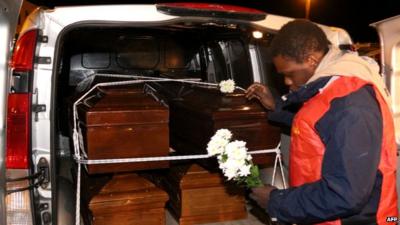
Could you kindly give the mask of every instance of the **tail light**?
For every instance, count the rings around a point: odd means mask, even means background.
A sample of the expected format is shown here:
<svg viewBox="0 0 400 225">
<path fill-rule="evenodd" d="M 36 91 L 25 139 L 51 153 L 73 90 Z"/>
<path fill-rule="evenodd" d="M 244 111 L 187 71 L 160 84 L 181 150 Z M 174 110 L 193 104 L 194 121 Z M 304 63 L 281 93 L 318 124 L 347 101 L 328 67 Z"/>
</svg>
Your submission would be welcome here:
<svg viewBox="0 0 400 225">
<path fill-rule="evenodd" d="M 8 96 L 7 124 L 7 145 L 6 168 L 11 169 L 27 169 L 29 164 L 28 163 L 29 134 L 30 102 L 30 94 L 26 93 L 22 94 L 17 93 L 13 93 Z"/>
<path fill-rule="evenodd" d="M 6 137 L 6 168 L 7 190 L 6 202 L 7 218 L 7 225 L 32 225 L 31 191 L 29 190 L 32 186 L 30 179 L 20 177 L 29 177 L 30 156 L 31 114 L 31 83 L 33 72 L 37 39 L 38 35 L 38 30 L 30 30 L 22 35 L 18 40 L 14 49 L 13 56 L 10 65 L 12 69 L 11 84 L 11 90 L 8 95 L 7 112 Z"/>
<path fill-rule="evenodd" d="M 17 40 L 10 65 L 13 70 L 11 85 L 14 92 L 8 94 L 7 116 L 6 165 L 6 169 L 27 169 L 29 166 L 30 130 L 31 98 L 29 87 L 34 64 L 36 44 L 38 34 L 38 30 L 31 30 L 26 32 Z"/>
<path fill-rule="evenodd" d="M 34 60 L 36 44 L 38 34 L 38 30 L 30 30 L 25 33 L 20 37 L 16 43 L 11 63 L 11 68 L 16 72 L 21 72 L 32 71 L 33 69 Z"/>
</svg>

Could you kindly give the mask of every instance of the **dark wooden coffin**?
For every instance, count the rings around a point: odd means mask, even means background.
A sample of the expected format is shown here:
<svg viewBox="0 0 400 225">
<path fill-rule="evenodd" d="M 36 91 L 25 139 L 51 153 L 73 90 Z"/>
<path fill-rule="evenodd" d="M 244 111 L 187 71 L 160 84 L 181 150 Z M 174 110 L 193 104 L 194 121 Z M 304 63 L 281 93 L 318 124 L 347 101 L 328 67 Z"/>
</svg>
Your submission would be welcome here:
<svg viewBox="0 0 400 225">
<path fill-rule="evenodd" d="M 85 143 L 85 149 L 89 159 L 104 159 L 125 158 L 159 156 L 166 156 L 169 152 L 169 130 L 168 123 L 169 113 L 168 108 L 156 100 L 151 96 L 144 93 L 142 87 L 137 87 L 98 88 L 95 93 L 84 100 L 84 104 L 79 105 L 78 112 Z M 88 165 L 88 171 L 90 174 L 139 170 L 168 167 L 168 161 L 161 162 L 129 163 L 114 164 Z"/>
<path fill-rule="evenodd" d="M 180 225 L 196 224 L 218 222 L 233 220 L 243 219 L 247 217 L 247 212 L 245 206 L 245 200 L 243 190 L 234 185 L 229 185 L 224 182 L 224 178 L 218 173 L 211 172 L 196 164 L 185 164 L 181 165 L 171 166 L 170 172 L 162 174 L 151 172 L 151 178 L 154 182 L 168 192 L 170 199 L 168 203 L 168 208 L 174 217 L 178 220 Z"/>
<path fill-rule="evenodd" d="M 165 205 L 168 200 L 168 196 L 165 191 L 157 187 L 151 182 L 144 178 L 133 173 L 131 174 L 114 175 L 111 179 L 99 176 L 88 178 L 85 182 L 86 186 L 83 188 L 88 188 L 86 196 L 90 199 L 86 200 L 86 206 L 89 210 L 90 217 L 89 221 L 86 220 L 87 225 L 138 225 L 165 225 Z"/>
<path fill-rule="evenodd" d="M 158 93 L 165 97 L 170 109 L 170 138 L 171 146 L 177 151 L 188 154 L 204 154 L 208 142 L 218 129 L 224 128 L 232 130 L 234 140 L 242 140 L 247 142 L 248 151 L 275 148 L 278 144 L 280 140 L 280 128 L 269 123 L 267 117 L 268 113 L 257 100 L 248 101 L 243 91 L 237 91 L 231 94 L 223 94 L 218 89 L 201 87 L 187 84 L 173 83 L 160 83 L 158 86 L 154 85 Z M 272 164 L 275 156 L 274 154 L 265 154 L 255 156 L 253 161 L 258 164 Z"/>
</svg>

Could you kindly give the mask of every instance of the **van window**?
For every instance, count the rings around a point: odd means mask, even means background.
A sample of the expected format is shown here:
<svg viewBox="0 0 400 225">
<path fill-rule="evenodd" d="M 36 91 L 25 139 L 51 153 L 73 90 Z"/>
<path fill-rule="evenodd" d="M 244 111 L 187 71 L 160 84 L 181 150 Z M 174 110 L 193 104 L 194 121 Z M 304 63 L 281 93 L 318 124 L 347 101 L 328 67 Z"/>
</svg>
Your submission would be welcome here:
<svg viewBox="0 0 400 225">
<path fill-rule="evenodd" d="M 102 29 L 90 28 L 73 30 L 65 37 L 64 47 L 63 70 L 69 73 L 69 85 L 74 86 L 90 78 L 91 74 L 99 73 L 132 74 L 146 76 L 174 78 L 172 79 L 193 78 L 203 81 L 216 83 L 228 79 L 234 79 L 237 85 L 246 88 L 253 82 L 253 77 L 249 51 L 249 41 L 246 37 L 247 33 L 220 27 L 178 27 L 169 28 L 159 27 L 144 29 L 140 28 Z"/>
<path fill-rule="evenodd" d="M 120 41 L 118 45 L 117 56 L 116 62 L 123 68 L 130 69 L 154 69 L 158 65 L 160 56 L 159 53 L 159 47 L 158 40 L 153 37 L 138 37 L 134 38 L 127 38 Z"/>
<path fill-rule="evenodd" d="M 250 66 L 250 61 L 248 52 L 243 42 L 239 40 L 221 40 L 217 41 L 209 42 L 207 48 L 207 59 L 206 63 L 207 71 L 207 80 L 210 82 L 219 82 L 230 78 L 235 80 L 236 84 L 244 88 L 248 87 L 253 81 Z"/>
</svg>

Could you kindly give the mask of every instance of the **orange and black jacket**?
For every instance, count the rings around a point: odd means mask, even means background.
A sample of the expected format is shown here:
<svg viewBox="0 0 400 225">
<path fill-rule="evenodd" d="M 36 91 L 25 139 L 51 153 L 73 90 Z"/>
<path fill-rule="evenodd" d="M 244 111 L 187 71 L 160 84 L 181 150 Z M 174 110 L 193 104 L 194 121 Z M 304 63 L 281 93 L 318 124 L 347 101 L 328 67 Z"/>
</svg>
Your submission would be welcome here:
<svg viewBox="0 0 400 225">
<path fill-rule="evenodd" d="M 289 173 L 290 177 L 290 188 L 285 190 L 275 190 L 271 192 L 267 210 L 271 217 L 277 218 L 279 222 L 297 224 L 338 224 L 348 225 L 392 224 L 398 215 L 397 208 L 396 178 L 396 148 L 392 115 L 389 108 L 377 89 L 371 84 L 354 77 L 331 76 L 321 78 L 287 95 L 285 99 L 277 103 L 277 109 L 269 115 L 270 120 L 283 123 L 291 126 L 291 139 Z M 300 109 L 296 113 L 288 110 L 292 105 L 300 105 Z"/>
</svg>

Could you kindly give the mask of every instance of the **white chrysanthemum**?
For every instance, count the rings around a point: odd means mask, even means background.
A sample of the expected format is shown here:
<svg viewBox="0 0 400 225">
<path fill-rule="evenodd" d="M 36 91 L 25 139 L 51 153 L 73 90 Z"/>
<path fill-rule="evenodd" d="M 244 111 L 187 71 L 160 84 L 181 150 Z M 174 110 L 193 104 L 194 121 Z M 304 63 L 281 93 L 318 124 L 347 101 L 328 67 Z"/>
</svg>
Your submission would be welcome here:
<svg viewBox="0 0 400 225">
<path fill-rule="evenodd" d="M 244 166 L 245 164 L 246 166 L 246 162 L 243 160 L 229 159 L 229 157 L 227 161 L 229 161 L 228 165 L 233 167 L 234 168 L 238 171 L 240 170 L 240 168 Z"/>
<path fill-rule="evenodd" d="M 219 137 L 223 138 L 227 140 L 230 140 L 232 138 L 232 134 L 230 130 L 226 129 L 219 129 L 213 137 Z"/>
<path fill-rule="evenodd" d="M 221 81 L 219 84 L 220 87 L 220 91 L 223 93 L 233 93 L 235 89 L 235 83 L 232 79 L 228 79 L 228 80 Z"/>
<path fill-rule="evenodd" d="M 247 161 L 251 161 L 252 160 L 252 156 L 249 154 L 246 159 Z"/>
<path fill-rule="evenodd" d="M 216 156 L 218 160 L 219 166 L 227 180 L 235 180 L 241 182 L 244 182 L 240 179 L 244 177 L 252 176 L 251 172 L 252 162 L 252 156 L 248 154 L 246 144 L 246 142 L 242 141 L 236 141 L 230 142 L 232 137 L 232 133 L 227 129 L 219 129 L 211 139 L 207 145 L 208 154 L 212 156 Z M 251 186 L 255 184 L 253 184 L 247 184 Z"/>
<path fill-rule="evenodd" d="M 236 170 L 233 168 L 226 168 L 228 169 L 224 170 L 224 175 L 228 178 L 226 179 L 230 180 L 236 177 L 237 175 L 237 170 Z"/>
<path fill-rule="evenodd" d="M 228 158 L 226 162 L 220 164 L 220 167 L 223 171 L 224 175 L 230 179 L 234 178 L 239 176 L 239 172 L 241 168 L 245 166 L 245 162 L 244 161 L 236 160 Z"/>
<path fill-rule="evenodd" d="M 214 136 L 207 145 L 207 151 L 209 155 L 213 156 L 221 154 L 224 152 L 226 146 L 229 142 L 229 140 L 222 138 Z"/>
<path fill-rule="evenodd" d="M 250 175 L 250 171 L 251 165 L 243 165 L 239 170 L 239 174 L 237 175 L 244 177 Z"/>
<path fill-rule="evenodd" d="M 222 168 L 225 178 L 226 176 L 228 180 L 230 180 L 238 176 L 238 170 L 240 167 L 237 163 L 232 160 L 228 160 L 224 163 L 223 164 Z"/>
<path fill-rule="evenodd" d="M 248 157 L 247 153 L 246 142 L 242 141 L 233 141 L 226 145 L 225 150 L 228 157 L 230 159 L 241 161 L 243 161 L 244 162 L 247 158 Z"/>
<path fill-rule="evenodd" d="M 226 169 L 226 164 L 223 162 L 219 161 L 219 168 L 223 171 L 227 170 Z"/>
</svg>

